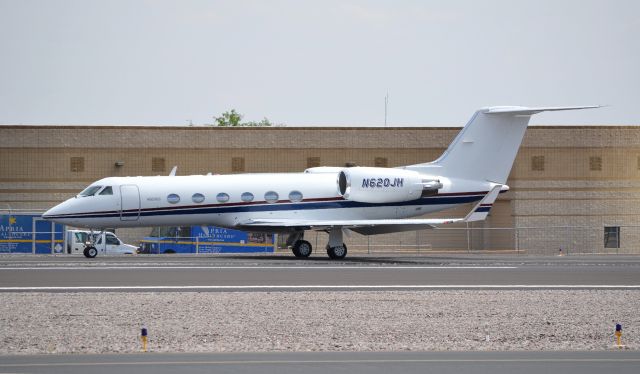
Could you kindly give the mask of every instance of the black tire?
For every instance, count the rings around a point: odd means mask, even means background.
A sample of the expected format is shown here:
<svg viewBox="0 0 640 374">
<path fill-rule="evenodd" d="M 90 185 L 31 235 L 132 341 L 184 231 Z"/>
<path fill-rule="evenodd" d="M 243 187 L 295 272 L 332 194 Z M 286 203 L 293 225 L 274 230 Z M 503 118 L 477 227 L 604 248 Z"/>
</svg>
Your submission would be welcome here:
<svg viewBox="0 0 640 374">
<path fill-rule="evenodd" d="M 330 259 L 343 259 L 346 257 L 347 253 L 347 247 L 344 243 L 340 246 L 335 247 L 331 247 L 327 246 L 327 253 Z"/>
<path fill-rule="evenodd" d="M 96 248 L 92 246 L 88 246 L 87 248 L 86 246 L 83 252 L 85 257 L 90 258 L 94 258 L 97 256 L 98 252 Z"/>
<path fill-rule="evenodd" d="M 175 250 L 171 249 L 167 249 L 162 253 L 167 254 L 175 254 L 176 252 Z"/>
<path fill-rule="evenodd" d="M 311 243 L 305 240 L 298 240 L 294 245 L 292 248 L 292 251 L 295 256 L 301 258 L 306 258 L 310 256 L 312 252 L 312 247 Z"/>
</svg>

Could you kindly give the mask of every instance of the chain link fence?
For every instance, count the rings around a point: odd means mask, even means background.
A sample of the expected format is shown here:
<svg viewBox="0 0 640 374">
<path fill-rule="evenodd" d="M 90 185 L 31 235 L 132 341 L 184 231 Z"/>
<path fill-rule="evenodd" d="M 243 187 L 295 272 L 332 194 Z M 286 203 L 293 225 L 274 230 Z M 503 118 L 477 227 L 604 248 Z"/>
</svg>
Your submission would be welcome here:
<svg viewBox="0 0 640 374">
<path fill-rule="evenodd" d="M 562 226 L 488 227 L 459 226 L 372 236 L 364 236 L 345 230 L 344 240 L 351 253 L 379 253 L 400 254 L 404 253 L 423 254 L 442 252 L 475 253 L 510 253 L 528 255 L 568 255 L 621 254 L 640 254 L 640 225 L 605 224 Z M 63 227 L 41 220 L 37 212 L 24 210 L 4 210 L 0 225 L 0 253 L 60 253 L 65 246 L 66 238 L 62 233 Z M 147 239 L 147 253 L 176 253 L 263 252 L 290 252 L 285 243 L 288 235 L 279 235 L 267 241 L 251 234 L 233 241 L 196 237 L 164 239 L 166 248 L 162 252 L 162 240 Z M 118 236 L 126 243 L 137 245 L 144 244 L 143 239 L 149 236 L 149 228 L 117 229 Z M 307 231 L 304 238 L 313 245 L 315 254 L 324 253 L 328 238 L 328 233 Z M 170 244 L 189 246 L 190 250 L 174 248 Z M 21 225 L 20 216 L 27 220 Z M 275 248 L 271 244 L 275 238 L 276 244 Z"/>
<path fill-rule="evenodd" d="M 578 255 L 601 254 L 640 254 L 640 225 L 630 225 L 628 226 L 558 226 L 486 228 L 444 228 L 371 236 L 363 236 L 355 234 L 346 235 L 344 239 L 350 252 L 367 253 L 412 253 L 416 254 L 442 252 L 497 253 L 507 253 L 535 255 Z M 306 232 L 305 239 L 311 242 L 316 253 L 323 251 L 329 236 L 322 232 Z M 279 250 L 285 250 L 284 245 L 286 237 L 282 236 L 279 242 Z"/>
</svg>

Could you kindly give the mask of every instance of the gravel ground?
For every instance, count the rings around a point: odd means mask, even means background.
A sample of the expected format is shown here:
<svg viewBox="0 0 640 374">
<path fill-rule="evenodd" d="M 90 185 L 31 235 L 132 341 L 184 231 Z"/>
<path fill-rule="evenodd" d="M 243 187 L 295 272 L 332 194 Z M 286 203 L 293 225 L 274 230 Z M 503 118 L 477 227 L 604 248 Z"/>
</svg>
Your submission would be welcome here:
<svg viewBox="0 0 640 374">
<path fill-rule="evenodd" d="M 497 291 L 454 291 L 324 292 L 245 292 L 197 293 L 190 292 L 130 293 L 0 293 L 0 354 L 136 352 L 140 349 L 139 333 L 142 323 L 149 328 L 150 351 L 163 352 L 296 351 L 384 351 L 421 350 L 594 350 L 613 349 L 615 322 L 623 323 L 623 342 L 630 349 L 640 349 L 640 291 L 581 290 Z"/>
</svg>

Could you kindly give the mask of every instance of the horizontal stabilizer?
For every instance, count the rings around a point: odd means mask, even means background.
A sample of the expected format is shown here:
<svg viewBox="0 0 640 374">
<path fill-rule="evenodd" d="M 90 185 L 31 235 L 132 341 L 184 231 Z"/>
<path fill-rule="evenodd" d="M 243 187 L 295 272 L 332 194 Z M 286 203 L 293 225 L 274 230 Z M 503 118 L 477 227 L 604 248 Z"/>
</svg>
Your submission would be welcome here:
<svg viewBox="0 0 640 374">
<path fill-rule="evenodd" d="M 504 114 L 527 115 L 531 115 L 542 112 L 549 111 L 561 111 L 572 110 L 589 109 L 593 109 L 603 107 L 600 105 L 593 106 L 578 106 L 556 107 L 521 107 L 517 106 L 491 107 L 482 110 L 483 113 L 490 114 L 499 114 L 504 113 Z"/>
<path fill-rule="evenodd" d="M 496 199 L 500 192 L 502 185 L 495 185 L 492 189 L 479 203 L 477 203 L 464 219 L 465 222 L 472 222 L 485 220 Z"/>
</svg>

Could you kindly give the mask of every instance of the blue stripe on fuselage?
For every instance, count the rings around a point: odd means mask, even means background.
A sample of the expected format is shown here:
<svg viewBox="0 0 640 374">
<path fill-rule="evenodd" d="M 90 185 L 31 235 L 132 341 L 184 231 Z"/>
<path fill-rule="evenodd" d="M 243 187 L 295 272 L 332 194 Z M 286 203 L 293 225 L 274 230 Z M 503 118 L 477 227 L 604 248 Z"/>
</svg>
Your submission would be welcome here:
<svg viewBox="0 0 640 374">
<path fill-rule="evenodd" d="M 206 206 L 202 207 L 196 206 L 175 207 L 137 210 L 121 212 L 117 211 L 92 213 L 69 214 L 57 216 L 48 216 L 45 218 L 86 218 L 131 217 L 139 216 L 144 217 L 174 215 L 237 213 L 246 212 L 260 212 L 294 210 L 340 209 L 347 208 L 357 208 L 394 207 L 424 205 L 441 205 L 464 204 L 480 200 L 484 195 L 480 192 L 479 194 L 456 196 L 427 197 L 409 201 L 392 203 L 367 203 L 344 200 L 318 201 L 295 203 L 260 204 L 244 205 L 222 206 Z"/>
</svg>

